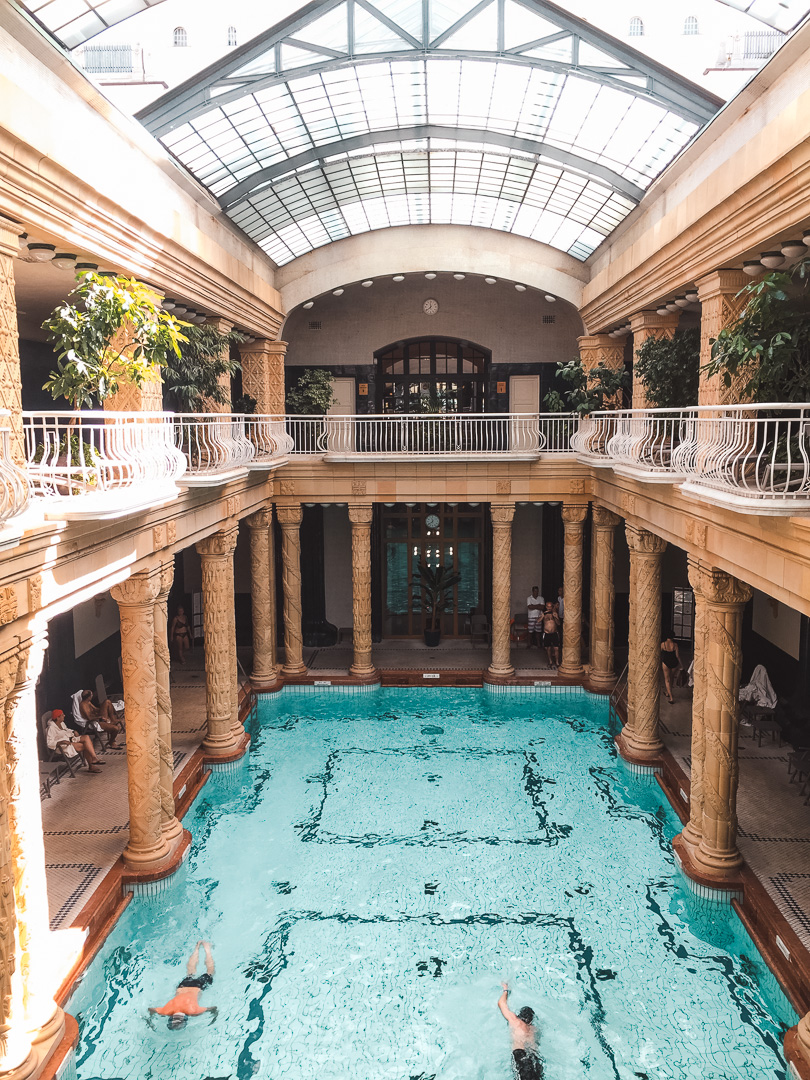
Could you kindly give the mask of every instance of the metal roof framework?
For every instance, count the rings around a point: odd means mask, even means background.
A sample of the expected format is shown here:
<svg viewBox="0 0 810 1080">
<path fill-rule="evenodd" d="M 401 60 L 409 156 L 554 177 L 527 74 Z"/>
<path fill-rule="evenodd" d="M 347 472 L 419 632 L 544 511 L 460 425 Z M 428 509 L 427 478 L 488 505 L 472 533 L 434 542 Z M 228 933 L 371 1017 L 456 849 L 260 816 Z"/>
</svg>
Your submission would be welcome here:
<svg viewBox="0 0 810 1080">
<path fill-rule="evenodd" d="M 164 0 L 26 0 L 18 0 L 19 6 L 33 16 L 37 22 L 68 50 L 74 49 L 96 35 L 132 16 L 164 2 Z"/>
<path fill-rule="evenodd" d="M 810 13 L 810 5 L 804 0 L 717 0 L 725 5 L 740 11 L 784 33 L 788 33 L 795 29 Z"/>
<path fill-rule="evenodd" d="M 451 223 L 483 225 L 539 239 L 584 260 L 634 207 L 648 186 L 722 105 L 719 99 L 547 0 L 317 0 L 240 47 L 144 109 L 138 117 L 219 200 L 224 210 L 279 264 L 345 236 L 398 224 Z"/>
</svg>

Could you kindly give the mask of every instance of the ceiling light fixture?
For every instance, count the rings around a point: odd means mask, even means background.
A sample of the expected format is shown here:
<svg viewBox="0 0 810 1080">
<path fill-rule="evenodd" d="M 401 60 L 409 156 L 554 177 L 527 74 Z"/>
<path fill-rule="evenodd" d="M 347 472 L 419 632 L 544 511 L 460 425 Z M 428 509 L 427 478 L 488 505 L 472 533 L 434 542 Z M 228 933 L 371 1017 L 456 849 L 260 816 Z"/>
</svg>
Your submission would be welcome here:
<svg viewBox="0 0 810 1080">
<path fill-rule="evenodd" d="M 672 313 L 677 313 L 680 309 L 676 302 L 672 300 L 665 305 L 667 312 Z"/>
<path fill-rule="evenodd" d="M 20 250 L 22 250 L 27 247 L 28 233 L 24 232 L 18 236 L 18 246 Z"/>
<path fill-rule="evenodd" d="M 743 272 L 750 277 L 754 277 L 758 276 L 764 272 L 764 268 L 759 260 L 746 260 L 743 265 Z"/>
<path fill-rule="evenodd" d="M 373 285 L 373 280 L 366 280 L 361 283 L 363 288 L 367 288 Z"/>
<path fill-rule="evenodd" d="M 175 301 L 169 298 L 165 298 L 162 302 L 162 307 L 164 311 L 172 312 L 176 309 L 177 305 Z"/>
<path fill-rule="evenodd" d="M 525 292 L 527 287 L 525 285 L 519 284 L 515 284 L 515 289 L 520 292 Z"/>
<path fill-rule="evenodd" d="M 545 294 L 544 299 L 549 303 L 555 303 L 557 299 L 556 297 L 551 295 L 552 294 Z"/>
<path fill-rule="evenodd" d="M 498 279 L 496 279 L 492 277 L 485 277 L 484 281 L 488 284 L 495 284 L 497 280 Z"/>
<path fill-rule="evenodd" d="M 806 231 L 803 236 L 803 241 L 802 241 L 805 246 L 810 247 L 810 230 Z"/>
<path fill-rule="evenodd" d="M 801 240 L 792 240 L 781 243 L 781 252 L 788 258 L 797 258 L 805 254 L 805 246 Z"/>
<path fill-rule="evenodd" d="M 303 307 L 306 311 L 307 310 L 311 309 L 314 305 L 314 301 L 309 301 L 305 303 L 304 302 Z"/>
<path fill-rule="evenodd" d="M 694 304 L 699 302 L 699 293 L 695 290 L 691 290 L 686 293 L 686 298 L 690 303 Z"/>
<path fill-rule="evenodd" d="M 462 273 L 457 273 L 453 275 L 454 279 L 460 281 L 465 280 L 466 275 Z"/>
<path fill-rule="evenodd" d="M 404 279 L 404 275 L 398 274 L 400 275 L 396 275 L 391 279 L 395 282 L 402 282 Z"/>
<path fill-rule="evenodd" d="M 186 314 L 189 310 L 186 306 L 181 303 L 176 302 L 174 306 L 174 314 L 177 316 L 181 316 Z"/>
<path fill-rule="evenodd" d="M 683 309 L 687 308 L 690 304 L 690 302 L 686 296 L 682 295 L 675 298 L 675 301 L 674 301 L 678 308 Z"/>
<path fill-rule="evenodd" d="M 34 261 L 41 262 L 51 261 L 55 254 L 55 246 L 51 244 L 35 243 L 29 243 L 27 247 L 29 255 Z"/>
<path fill-rule="evenodd" d="M 77 257 L 76 253 L 69 253 L 61 252 L 56 254 L 55 254 L 52 260 L 52 264 L 63 270 L 70 270 L 75 268 Z"/>
<path fill-rule="evenodd" d="M 424 275 L 427 280 L 433 280 L 437 277 L 436 273 L 432 272 L 429 272 Z"/>
<path fill-rule="evenodd" d="M 780 251 L 775 251 L 771 250 L 763 253 L 760 258 L 760 262 L 769 269 L 777 269 L 785 263 L 786 259 L 784 254 Z"/>
<path fill-rule="evenodd" d="M 91 262 L 82 262 L 76 264 L 76 273 L 84 273 L 88 272 L 93 273 L 98 271 L 98 265 Z"/>
<path fill-rule="evenodd" d="M 665 304 L 663 304 L 656 309 L 657 314 L 662 315 L 669 314 L 669 310 Z"/>
<path fill-rule="evenodd" d="M 339 288 L 332 291 L 332 295 L 337 296 L 341 296 L 345 293 L 343 288 Z"/>
</svg>

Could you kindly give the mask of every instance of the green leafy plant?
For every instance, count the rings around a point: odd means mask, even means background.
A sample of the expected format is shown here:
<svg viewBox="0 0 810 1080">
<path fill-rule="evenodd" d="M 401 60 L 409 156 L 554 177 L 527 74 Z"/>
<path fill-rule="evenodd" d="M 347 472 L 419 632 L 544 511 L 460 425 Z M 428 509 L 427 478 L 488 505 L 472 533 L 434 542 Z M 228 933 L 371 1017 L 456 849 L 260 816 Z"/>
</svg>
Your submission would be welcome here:
<svg viewBox="0 0 810 1080">
<path fill-rule="evenodd" d="M 426 615 L 426 630 L 436 630 L 440 628 L 440 617 L 448 603 L 452 589 L 461 581 L 461 575 L 445 566 L 433 568 L 423 564 L 418 564 L 418 577 L 413 579 L 412 586 L 415 590 L 414 600 L 422 605 L 422 609 Z"/>
<path fill-rule="evenodd" d="M 623 369 L 617 370 L 601 364 L 589 370 L 585 369 L 581 359 L 577 358 L 565 363 L 561 362 L 557 364 L 556 379 L 564 384 L 561 389 L 552 388 L 543 400 L 546 407 L 550 412 L 576 412 L 583 415 L 611 406 L 617 398 L 621 404 L 621 395 L 629 384 L 629 373 Z"/>
<path fill-rule="evenodd" d="M 135 279 L 84 272 L 77 279 L 78 283 L 65 304 L 58 306 L 43 323 L 57 354 L 57 368 L 50 375 L 44 386 L 55 398 L 64 397 L 77 409 L 99 403 L 117 392 L 122 384 L 141 385 L 156 367 L 166 366 L 169 356 L 179 356 L 180 344 L 185 340 L 183 329 L 187 326 L 160 308 L 160 298 L 151 288 Z"/>
<path fill-rule="evenodd" d="M 711 359 L 702 369 L 708 377 L 719 375 L 727 388 L 739 379 L 741 400 L 756 402 L 805 402 L 810 400 L 810 255 L 801 260 L 789 271 L 772 272 L 744 287 L 738 295 L 746 301 L 738 317 L 720 332 L 713 342 Z"/>
<path fill-rule="evenodd" d="M 334 377 L 330 372 L 322 368 L 304 369 L 295 385 L 288 390 L 286 397 L 286 406 L 288 413 L 299 415 L 325 415 L 336 400 L 333 389 Z"/>
<path fill-rule="evenodd" d="M 651 407 L 678 409 L 697 405 L 700 369 L 700 332 L 697 328 L 677 329 L 672 339 L 649 337 L 635 353 L 635 372 L 643 382 L 646 399 Z"/>
<path fill-rule="evenodd" d="M 47 464 L 50 481 L 57 490 L 64 494 L 81 494 L 86 487 L 96 487 L 97 477 L 94 471 L 100 459 L 100 455 L 92 444 L 82 439 L 80 430 L 72 427 L 64 434 L 55 448 L 51 445 L 48 449 L 44 443 L 37 443 L 32 463 L 39 466 L 48 454 Z M 90 470 L 82 475 L 80 484 L 75 470 Z"/>
<path fill-rule="evenodd" d="M 243 393 L 240 397 L 233 399 L 232 406 L 232 412 L 247 415 L 255 415 L 257 411 L 258 403 L 256 399 L 247 394 Z"/>
<path fill-rule="evenodd" d="M 228 405 L 230 397 L 228 381 L 239 369 L 239 362 L 230 359 L 230 346 L 244 342 L 244 336 L 235 331 L 224 333 L 213 326 L 191 324 L 184 329 L 185 339 L 181 344 L 179 352 L 171 357 L 164 370 L 164 383 L 179 412 L 185 413 L 206 411 L 206 402 L 212 402 L 219 405 Z M 232 406 L 234 412 L 244 411 Z"/>
</svg>

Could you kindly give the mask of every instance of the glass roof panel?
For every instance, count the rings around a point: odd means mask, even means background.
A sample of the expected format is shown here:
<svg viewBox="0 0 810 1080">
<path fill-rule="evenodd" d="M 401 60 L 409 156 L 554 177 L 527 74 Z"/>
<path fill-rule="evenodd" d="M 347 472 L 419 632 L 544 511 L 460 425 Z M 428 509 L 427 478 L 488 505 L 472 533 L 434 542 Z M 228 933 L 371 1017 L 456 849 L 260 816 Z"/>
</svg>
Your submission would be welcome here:
<svg viewBox="0 0 810 1080">
<path fill-rule="evenodd" d="M 546 0 L 323 0 L 245 44 L 144 110 L 140 117 L 186 167 L 219 198 L 225 211 L 274 258 L 283 262 L 330 240 L 398 222 L 465 222 L 523 233 L 584 258 L 626 216 L 656 177 L 721 105 L 718 99 Z M 86 4 L 91 0 L 50 0 Z"/>
<path fill-rule="evenodd" d="M 26 10 L 66 48 L 72 49 L 112 26 L 138 13 L 164 2 L 164 0 L 27 0 L 20 0 L 20 6 Z"/>
<path fill-rule="evenodd" d="M 810 14 L 810 4 L 805 0 L 720 0 L 718 1 L 743 12 L 785 33 L 790 32 Z"/>
</svg>

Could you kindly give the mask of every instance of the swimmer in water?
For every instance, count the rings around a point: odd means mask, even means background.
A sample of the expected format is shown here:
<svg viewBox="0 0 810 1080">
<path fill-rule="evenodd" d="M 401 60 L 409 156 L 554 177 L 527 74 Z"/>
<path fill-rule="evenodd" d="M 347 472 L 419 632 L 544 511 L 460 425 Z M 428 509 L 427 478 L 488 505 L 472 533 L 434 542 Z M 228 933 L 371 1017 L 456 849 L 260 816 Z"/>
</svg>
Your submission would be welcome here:
<svg viewBox="0 0 810 1080">
<path fill-rule="evenodd" d="M 529 1006 L 523 1007 L 517 1015 L 508 1008 L 508 983 L 502 983 L 503 991 L 498 1001 L 498 1007 L 509 1025 L 512 1041 L 512 1055 L 515 1074 L 518 1080 L 543 1080 L 543 1065 L 537 1051 L 536 1040 L 536 1030 L 534 1025 L 535 1015 Z"/>
<path fill-rule="evenodd" d="M 201 991 L 212 985 L 215 968 L 210 943 L 206 941 L 198 941 L 187 963 L 187 976 L 180 983 L 174 998 L 160 1008 L 149 1008 L 149 1013 L 168 1017 L 168 1028 L 173 1031 L 180 1030 L 186 1026 L 189 1016 L 196 1016 L 209 1012 L 213 1014 L 212 1021 L 216 1018 L 217 1007 L 202 1007 L 199 1003 L 199 995 Z M 201 946 L 205 952 L 206 972 L 200 976 L 196 975 Z"/>
</svg>

